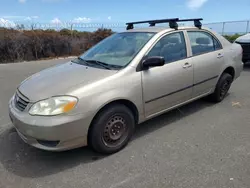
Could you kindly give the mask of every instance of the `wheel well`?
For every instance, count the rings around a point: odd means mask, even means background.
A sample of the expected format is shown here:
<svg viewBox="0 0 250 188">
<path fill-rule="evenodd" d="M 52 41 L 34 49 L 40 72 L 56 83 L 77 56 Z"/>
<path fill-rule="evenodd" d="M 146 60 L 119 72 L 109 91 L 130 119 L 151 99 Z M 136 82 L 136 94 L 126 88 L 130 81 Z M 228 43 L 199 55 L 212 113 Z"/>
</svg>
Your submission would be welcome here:
<svg viewBox="0 0 250 188">
<path fill-rule="evenodd" d="M 139 116 L 138 110 L 136 106 L 133 102 L 132 102 L 128 100 L 122 99 L 114 101 L 113 101 L 105 105 L 105 106 L 100 109 L 98 113 L 100 112 L 104 109 L 110 106 L 110 105 L 117 104 L 122 104 L 126 106 L 126 107 L 130 109 L 134 116 L 136 124 L 137 122 L 138 124 Z"/>
<path fill-rule="evenodd" d="M 139 120 L 139 113 L 137 108 L 135 104 L 132 102 L 128 100 L 122 99 L 114 101 L 113 101 L 107 104 L 100 109 L 94 117 L 90 125 L 88 132 L 88 144 L 89 142 L 89 137 L 91 130 L 91 129 L 93 122 L 97 116 L 99 114 L 104 110 L 110 106 L 116 104 L 122 104 L 126 106 L 126 107 L 130 109 L 133 114 L 135 119 L 135 123 L 137 124 Z"/>
<path fill-rule="evenodd" d="M 231 75 L 233 78 L 234 80 L 235 72 L 235 71 L 233 67 L 229 67 L 225 69 L 223 73 L 227 73 Z"/>
</svg>

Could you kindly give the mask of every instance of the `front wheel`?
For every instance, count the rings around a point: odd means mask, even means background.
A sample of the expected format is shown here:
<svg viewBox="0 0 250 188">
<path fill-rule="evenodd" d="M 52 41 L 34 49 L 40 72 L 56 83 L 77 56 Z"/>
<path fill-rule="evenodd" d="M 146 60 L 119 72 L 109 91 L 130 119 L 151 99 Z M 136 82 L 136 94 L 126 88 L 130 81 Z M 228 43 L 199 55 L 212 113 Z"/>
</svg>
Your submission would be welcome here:
<svg viewBox="0 0 250 188">
<path fill-rule="evenodd" d="M 214 93 L 207 97 L 212 101 L 215 102 L 220 102 L 224 99 L 228 92 L 230 88 L 233 81 L 233 77 L 229 74 L 227 73 L 223 73 L 218 82 L 215 89 Z"/>
<path fill-rule="evenodd" d="M 134 117 L 132 113 L 125 105 L 119 104 L 115 104 L 106 108 L 100 112 L 94 120 L 89 135 L 89 143 L 93 150 L 97 152 L 107 154 L 111 154 L 119 151 L 127 145 L 129 141 L 133 134 L 135 125 L 135 121 Z"/>
</svg>

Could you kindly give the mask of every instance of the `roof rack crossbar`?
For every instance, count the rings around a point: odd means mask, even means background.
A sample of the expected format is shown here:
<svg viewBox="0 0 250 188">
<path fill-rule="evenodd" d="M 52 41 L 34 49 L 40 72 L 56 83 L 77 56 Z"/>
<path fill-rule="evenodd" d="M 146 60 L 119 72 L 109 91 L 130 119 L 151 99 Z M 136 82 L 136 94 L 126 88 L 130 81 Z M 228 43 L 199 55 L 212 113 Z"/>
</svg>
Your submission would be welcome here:
<svg viewBox="0 0 250 188">
<path fill-rule="evenodd" d="M 202 26 L 202 23 L 200 21 L 204 19 L 200 18 L 195 18 L 193 19 L 186 19 L 178 20 L 178 22 L 183 22 L 194 21 L 194 24 L 196 28 L 197 26 L 200 30 Z"/>
<path fill-rule="evenodd" d="M 133 29 L 135 24 L 139 24 L 148 23 L 150 26 L 151 27 L 155 26 L 156 24 L 163 23 L 169 23 L 169 27 L 177 30 L 178 29 L 178 25 L 177 22 L 183 22 L 194 21 L 195 28 L 196 27 L 197 27 L 201 29 L 202 25 L 203 24 L 199 21 L 203 20 L 202 18 L 186 19 L 173 18 L 169 19 L 153 20 L 142 21 L 132 22 L 126 23 L 127 27 L 127 30 Z"/>
<path fill-rule="evenodd" d="M 135 24 L 140 24 L 147 23 L 152 27 L 156 25 L 156 24 L 163 23 L 175 23 L 180 19 L 176 18 L 171 18 L 173 19 L 168 19 L 154 20 L 140 21 L 136 22 L 132 22 L 126 23 L 127 27 L 127 30 L 132 29 L 133 29 Z M 170 27 L 172 28 L 171 25 Z"/>
</svg>

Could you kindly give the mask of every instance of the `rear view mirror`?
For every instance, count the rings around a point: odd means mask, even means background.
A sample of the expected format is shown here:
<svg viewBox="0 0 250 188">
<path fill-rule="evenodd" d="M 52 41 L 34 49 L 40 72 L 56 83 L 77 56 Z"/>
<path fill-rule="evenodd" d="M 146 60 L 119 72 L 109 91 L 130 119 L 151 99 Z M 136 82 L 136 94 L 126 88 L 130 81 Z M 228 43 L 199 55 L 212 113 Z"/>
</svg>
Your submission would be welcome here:
<svg viewBox="0 0 250 188">
<path fill-rule="evenodd" d="M 149 57 L 145 59 L 142 63 L 142 67 L 145 69 L 148 69 L 150 67 L 163 66 L 165 64 L 165 60 L 164 57 L 158 56 L 151 56 L 153 57 Z"/>
</svg>

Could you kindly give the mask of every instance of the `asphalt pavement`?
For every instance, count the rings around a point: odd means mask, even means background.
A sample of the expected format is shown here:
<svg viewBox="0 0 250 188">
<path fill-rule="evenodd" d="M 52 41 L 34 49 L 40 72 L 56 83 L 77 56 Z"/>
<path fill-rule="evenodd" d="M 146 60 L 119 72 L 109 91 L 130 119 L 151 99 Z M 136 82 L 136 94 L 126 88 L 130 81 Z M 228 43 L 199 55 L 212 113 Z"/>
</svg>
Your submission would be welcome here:
<svg viewBox="0 0 250 188">
<path fill-rule="evenodd" d="M 25 144 L 18 136 L 8 117 L 8 101 L 13 94 L 19 83 L 28 76 L 45 68 L 68 61 L 69 59 L 56 60 L 0 65 L 0 188 L 73 188 L 155 188 L 250 188 L 250 182 L 250 99 L 250 65 L 246 66 L 240 78 L 233 84 L 229 94 L 224 101 L 218 104 L 209 103 L 203 100 L 199 100 L 160 116 L 137 126 L 133 139 L 126 148 L 115 154 L 108 156 L 99 155 L 86 147 L 65 152 L 55 153 L 38 150 Z"/>
</svg>

